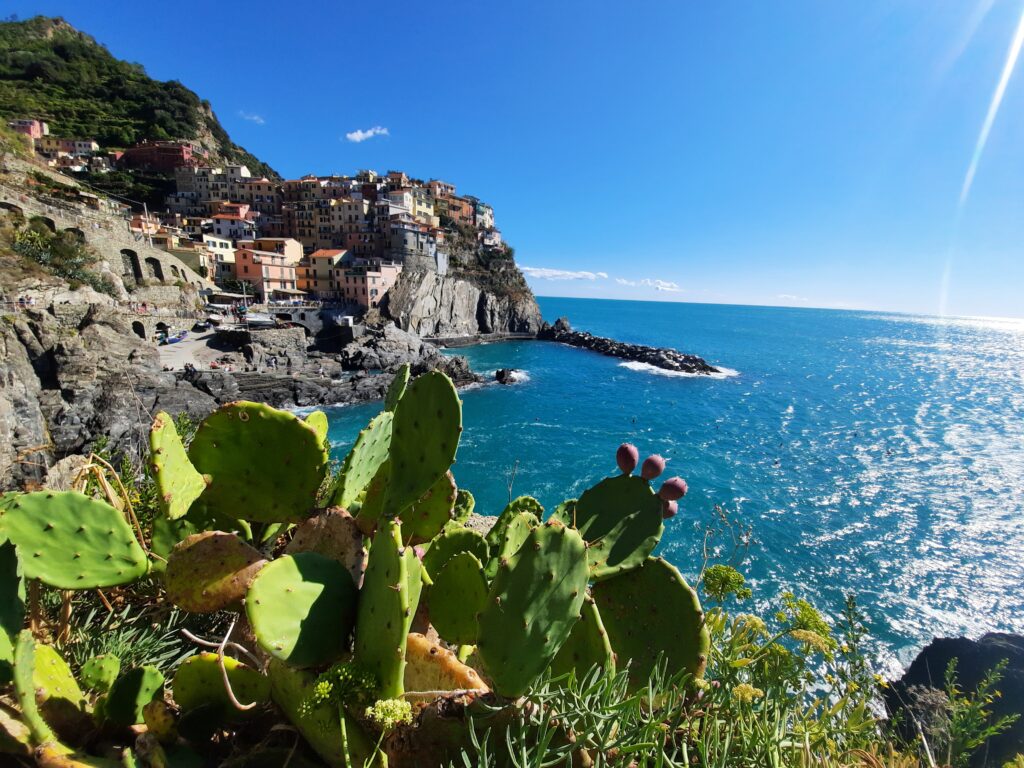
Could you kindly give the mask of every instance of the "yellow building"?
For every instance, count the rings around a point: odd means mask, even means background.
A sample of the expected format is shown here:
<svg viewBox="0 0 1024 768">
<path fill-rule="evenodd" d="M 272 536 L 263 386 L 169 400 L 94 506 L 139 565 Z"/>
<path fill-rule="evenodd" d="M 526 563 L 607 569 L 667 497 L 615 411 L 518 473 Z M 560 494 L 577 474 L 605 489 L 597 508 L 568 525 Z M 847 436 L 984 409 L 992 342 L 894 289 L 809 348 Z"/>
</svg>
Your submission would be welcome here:
<svg viewBox="0 0 1024 768">
<path fill-rule="evenodd" d="M 341 263 L 347 251 L 343 249 L 322 249 L 312 252 L 308 257 L 304 258 L 297 269 L 297 281 L 299 289 L 319 298 L 329 300 L 338 299 L 342 296 L 338 284 L 339 278 L 342 273 Z"/>
</svg>

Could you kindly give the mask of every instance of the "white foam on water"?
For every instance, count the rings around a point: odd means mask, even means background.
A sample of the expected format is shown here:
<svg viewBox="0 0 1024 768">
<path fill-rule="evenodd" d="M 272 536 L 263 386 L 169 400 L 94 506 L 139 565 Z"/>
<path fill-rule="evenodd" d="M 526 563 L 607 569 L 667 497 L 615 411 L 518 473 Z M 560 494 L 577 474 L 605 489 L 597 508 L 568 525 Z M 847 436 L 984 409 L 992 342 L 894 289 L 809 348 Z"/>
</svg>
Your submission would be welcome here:
<svg viewBox="0 0 1024 768">
<path fill-rule="evenodd" d="M 724 379 L 740 375 L 738 371 L 720 366 L 715 366 L 719 372 L 709 374 L 669 370 L 647 363 L 635 361 L 623 361 L 617 365 L 636 371 L 668 377 Z"/>
</svg>

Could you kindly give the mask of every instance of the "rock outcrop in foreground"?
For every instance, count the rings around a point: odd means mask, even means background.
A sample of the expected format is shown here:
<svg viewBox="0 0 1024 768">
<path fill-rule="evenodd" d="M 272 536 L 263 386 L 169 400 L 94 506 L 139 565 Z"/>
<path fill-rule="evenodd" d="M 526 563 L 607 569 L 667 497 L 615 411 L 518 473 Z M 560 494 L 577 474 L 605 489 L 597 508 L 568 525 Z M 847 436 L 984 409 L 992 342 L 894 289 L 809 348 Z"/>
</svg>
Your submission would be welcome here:
<svg viewBox="0 0 1024 768">
<path fill-rule="evenodd" d="M 542 318 L 535 299 L 518 270 L 513 265 L 504 277 L 506 285 L 499 285 L 500 278 L 489 275 L 488 285 L 482 287 L 475 282 L 450 276 L 443 276 L 434 271 L 413 269 L 403 272 L 395 286 L 390 290 L 381 305 L 381 311 L 401 328 L 427 338 L 472 337 L 495 334 L 536 334 L 541 327 Z"/>
<path fill-rule="evenodd" d="M 559 318 L 553 325 L 544 323 L 538 334 L 538 339 L 553 341 L 597 352 L 601 354 L 629 361 L 640 362 L 670 371 L 697 374 L 713 374 L 722 372 L 698 356 L 681 353 L 675 350 L 621 342 L 579 331 L 573 331 L 566 318 Z"/>
<path fill-rule="evenodd" d="M 1007 662 L 997 687 L 1000 695 L 992 702 L 993 719 L 1005 716 L 1018 715 L 1018 719 L 1004 732 L 992 738 L 985 748 L 972 755 L 971 766 L 1001 766 L 1019 753 L 1024 754 L 1024 636 L 1004 633 L 987 633 L 976 641 L 964 637 L 935 639 L 921 651 L 900 679 L 889 684 L 884 693 L 887 710 L 896 720 L 909 742 L 919 737 L 914 721 L 935 741 L 942 741 L 944 730 L 948 728 L 949 702 L 943 690 L 946 670 L 951 660 L 955 659 L 958 688 L 969 693 L 974 692 L 987 673 L 1000 662 Z"/>
</svg>

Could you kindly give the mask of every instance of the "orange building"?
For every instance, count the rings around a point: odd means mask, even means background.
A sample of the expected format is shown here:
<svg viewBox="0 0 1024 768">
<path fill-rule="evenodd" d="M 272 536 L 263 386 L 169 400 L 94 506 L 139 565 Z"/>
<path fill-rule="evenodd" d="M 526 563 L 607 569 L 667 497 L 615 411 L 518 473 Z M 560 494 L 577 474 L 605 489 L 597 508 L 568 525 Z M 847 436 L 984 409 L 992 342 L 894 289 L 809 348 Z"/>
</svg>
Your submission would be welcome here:
<svg viewBox="0 0 1024 768">
<path fill-rule="evenodd" d="M 304 295 L 298 287 L 297 262 L 284 254 L 271 251 L 257 250 L 250 247 L 242 247 L 235 250 L 235 276 L 238 280 L 246 282 L 252 286 L 255 297 L 260 301 L 289 300 Z"/>
<path fill-rule="evenodd" d="M 341 265 L 347 251 L 343 249 L 321 249 L 314 252 L 300 262 L 297 268 L 298 278 L 298 288 L 308 294 L 314 295 L 321 299 L 336 300 L 343 298 L 340 291 L 339 282 L 342 275 Z"/>
</svg>

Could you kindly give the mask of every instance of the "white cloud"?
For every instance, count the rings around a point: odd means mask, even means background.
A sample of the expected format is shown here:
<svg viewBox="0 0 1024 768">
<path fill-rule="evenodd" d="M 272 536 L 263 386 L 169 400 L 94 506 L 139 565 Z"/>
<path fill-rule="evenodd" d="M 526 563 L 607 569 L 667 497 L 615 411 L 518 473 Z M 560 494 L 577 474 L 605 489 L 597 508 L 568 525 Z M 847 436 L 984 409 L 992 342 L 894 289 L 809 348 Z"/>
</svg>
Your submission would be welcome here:
<svg viewBox="0 0 1024 768">
<path fill-rule="evenodd" d="M 616 278 L 616 282 L 621 285 L 631 287 L 646 287 L 653 288 L 659 291 L 668 292 L 681 292 L 682 288 L 675 282 L 646 278 L 637 281 L 620 278 Z"/>
<path fill-rule="evenodd" d="M 384 127 L 378 125 L 365 130 L 359 129 L 345 134 L 345 138 L 349 141 L 355 143 L 360 143 L 368 139 L 378 136 L 390 136 L 388 128 Z"/>
<path fill-rule="evenodd" d="M 794 302 L 806 302 L 809 300 L 807 298 L 791 294 L 779 294 L 775 297 L 781 301 Z"/>
<path fill-rule="evenodd" d="M 239 110 L 239 116 L 243 119 L 252 122 L 258 125 L 265 125 L 265 118 L 258 114 L 245 112 L 244 110 Z"/>
<path fill-rule="evenodd" d="M 587 280 L 608 279 L 608 274 L 604 272 L 577 271 L 522 266 L 520 270 L 530 277 L 547 280 Z"/>
</svg>

